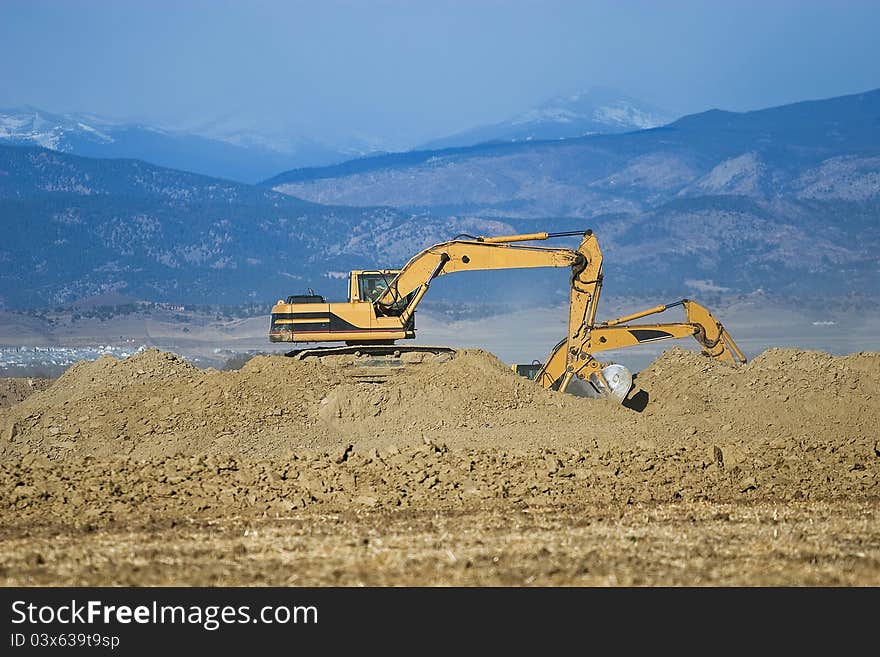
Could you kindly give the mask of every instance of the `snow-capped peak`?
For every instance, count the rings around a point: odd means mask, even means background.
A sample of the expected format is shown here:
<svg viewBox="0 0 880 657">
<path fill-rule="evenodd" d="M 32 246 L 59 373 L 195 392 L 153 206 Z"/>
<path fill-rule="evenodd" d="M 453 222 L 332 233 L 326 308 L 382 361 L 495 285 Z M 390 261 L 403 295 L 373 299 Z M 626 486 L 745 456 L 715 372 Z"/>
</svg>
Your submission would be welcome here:
<svg viewBox="0 0 880 657">
<path fill-rule="evenodd" d="M 30 107 L 24 107 L 4 110 L 0 109 L 0 140 L 16 143 L 37 145 L 54 150 L 65 151 L 72 151 L 70 144 L 71 138 L 79 137 L 92 141 L 104 143 L 112 143 L 113 139 L 110 135 L 75 115 L 55 115 Z"/>
<path fill-rule="evenodd" d="M 510 121 L 510 125 L 522 125 L 532 123 L 548 123 L 573 124 L 578 122 L 587 123 L 594 123 L 591 132 L 615 132 L 653 128 L 668 122 L 672 119 L 666 113 L 643 102 L 629 97 L 612 89 L 601 87 L 594 87 L 590 90 L 555 98 L 545 102 L 538 107 L 517 116 Z"/>
<path fill-rule="evenodd" d="M 559 139 L 599 134 L 627 132 L 653 128 L 670 122 L 672 117 L 655 107 L 609 88 L 594 87 L 589 90 L 565 95 L 554 98 L 505 121 L 475 128 L 424 144 L 423 148 L 445 148 L 494 141 L 521 141 Z"/>
</svg>

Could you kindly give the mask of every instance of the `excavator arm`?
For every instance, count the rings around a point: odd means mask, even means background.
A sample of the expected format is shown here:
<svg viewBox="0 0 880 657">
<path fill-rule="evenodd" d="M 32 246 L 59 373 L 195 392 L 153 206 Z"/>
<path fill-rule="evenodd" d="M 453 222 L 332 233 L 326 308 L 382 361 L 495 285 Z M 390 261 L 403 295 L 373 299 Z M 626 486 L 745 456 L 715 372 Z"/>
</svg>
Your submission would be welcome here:
<svg viewBox="0 0 880 657">
<path fill-rule="evenodd" d="M 694 337 L 701 347 L 702 354 L 717 360 L 733 363 L 746 363 L 746 358 L 722 324 L 703 306 L 688 298 L 673 303 L 661 305 L 612 320 L 584 326 L 583 334 L 578 341 L 564 340 L 556 345 L 535 378 L 542 386 L 585 396 L 610 397 L 622 402 L 632 386 L 632 375 L 620 365 L 605 366 L 594 357 L 596 353 L 663 340 Z M 627 324 L 626 322 L 661 313 L 678 306 L 685 308 L 686 321 L 654 324 Z"/>
<path fill-rule="evenodd" d="M 676 302 L 659 306 L 614 320 L 600 323 L 590 333 L 589 339 L 584 346 L 592 353 L 604 351 L 662 340 L 693 336 L 700 345 L 703 355 L 733 363 L 744 363 L 746 358 L 723 326 L 711 313 L 708 309 L 694 301 L 686 298 Z M 685 322 L 632 325 L 624 324 L 626 322 L 666 311 L 677 306 L 683 306 L 687 318 Z"/>
<path fill-rule="evenodd" d="M 565 267 L 582 268 L 585 262 L 584 253 L 566 248 L 552 248 L 514 244 L 518 242 L 541 240 L 557 237 L 583 235 L 582 231 L 556 233 L 538 233 L 519 235 L 457 239 L 435 245 L 415 255 L 401 270 L 375 302 L 378 314 L 399 316 L 405 324 L 414 312 L 435 278 L 455 272 L 524 268 Z M 409 298 L 404 306 L 400 303 Z"/>
</svg>

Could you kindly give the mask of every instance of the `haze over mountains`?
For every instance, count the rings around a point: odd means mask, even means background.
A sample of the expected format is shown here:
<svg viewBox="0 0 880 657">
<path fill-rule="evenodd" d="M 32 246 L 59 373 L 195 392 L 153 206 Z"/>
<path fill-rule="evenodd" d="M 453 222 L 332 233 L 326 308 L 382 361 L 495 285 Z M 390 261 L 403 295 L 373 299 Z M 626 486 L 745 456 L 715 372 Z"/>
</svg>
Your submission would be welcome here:
<svg viewBox="0 0 880 657">
<path fill-rule="evenodd" d="M 528 217 L 561 216 L 590 217 L 609 212 L 639 212 L 671 199 L 718 195 L 770 199 L 781 197 L 863 200 L 875 195 L 872 154 L 880 147 L 880 89 L 866 93 L 743 113 L 714 110 L 688 116 L 662 127 L 630 133 L 533 142 L 493 143 L 433 151 L 428 150 L 363 158 L 331 166 L 293 170 L 268 179 L 264 184 L 279 191 L 317 202 L 391 206 Z M 831 187 L 821 187 L 819 178 Z"/>
<path fill-rule="evenodd" d="M 339 162 L 367 152 L 355 150 L 343 151 L 307 138 L 294 136 L 271 139 L 262 135 L 210 125 L 194 131 L 172 130 L 146 124 L 115 121 L 95 115 L 75 114 L 54 114 L 32 107 L 0 109 L 0 143 L 15 145 L 35 145 L 54 150 L 88 157 L 140 159 L 155 164 L 243 182 L 254 183 L 287 168 Z"/>
<path fill-rule="evenodd" d="M 294 170 L 274 177 L 261 186 L 234 183 L 130 160 L 85 158 L 37 147 L 0 146 L 0 215 L 5 236 L 0 248 L 0 303 L 10 308 L 62 303 L 111 290 L 150 300 L 195 303 L 235 303 L 270 300 L 311 287 L 330 296 L 343 294 L 342 273 L 356 267 L 398 267 L 421 248 L 461 233 L 495 234 L 519 231 L 594 228 L 605 253 L 606 289 L 611 293 L 702 297 L 720 292 L 749 293 L 759 290 L 816 300 L 817 295 L 876 295 L 880 285 L 880 91 L 744 113 L 713 111 L 685 117 L 668 125 L 641 131 L 560 139 L 505 142 L 368 157 L 326 167 Z M 557 272 L 526 272 L 527 276 L 506 272 L 500 287 L 518 279 L 532 286 L 542 302 L 564 300 L 566 279 Z M 444 278 L 447 293 L 479 301 L 468 274 Z"/>
<path fill-rule="evenodd" d="M 431 150 L 493 142 L 525 141 L 568 138 L 596 134 L 612 134 L 652 128 L 670 122 L 673 118 L 666 112 L 612 88 L 596 86 L 587 91 L 551 99 L 536 107 L 504 121 L 490 125 L 477 127 L 446 137 L 434 140 L 420 146 L 418 150 Z"/>
<path fill-rule="evenodd" d="M 114 120 L 94 114 L 48 112 L 38 108 L 26 106 L 0 110 L 0 143 L 15 145 L 36 145 L 53 150 L 87 157 L 140 159 L 153 164 L 248 183 L 256 183 L 287 169 L 336 163 L 373 153 L 399 149 L 389 147 L 395 140 L 338 132 L 331 143 L 302 134 L 293 129 L 282 130 L 264 125 L 243 124 L 234 117 L 221 118 L 186 127 L 168 128 L 141 122 Z M 665 122 L 666 116 L 647 104 L 610 89 L 595 88 L 590 91 L 549 101 L 509 121 L 473 129 L 459 135 L 438 139 L 433 147 L 475 143 L 494 140 L 517 140 L 571 137 L 591 133 L 610 133 L 646 128 Z"/>
</svg>

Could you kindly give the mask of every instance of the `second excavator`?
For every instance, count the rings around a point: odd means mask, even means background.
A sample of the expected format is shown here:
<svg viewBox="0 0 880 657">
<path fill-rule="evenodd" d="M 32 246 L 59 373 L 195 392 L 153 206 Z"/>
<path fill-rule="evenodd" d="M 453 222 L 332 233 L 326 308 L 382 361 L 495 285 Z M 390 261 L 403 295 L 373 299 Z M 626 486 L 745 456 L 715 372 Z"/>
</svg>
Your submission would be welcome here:
<svg viewBox="0 0 880 657">
<path fill-rule="evenodd" d="M 316 347 L 294 350 L 287 354 L 300 359 L 332 354 L 348 354 L 397 357 L 406 352 L 453 352 L 452 348 L 399 344 L 395 341 L 415 338 L 415 310 L 435 278 L 452 272 L 545 267 L 570 268 L 570 297 L 567 333 L 542 364 L 513 366 L 515 370 L 545 387 L 582 396 L 610 398 L 622 403 L 632 387 L 632 375 L 623 365 L 599 362 L 595 353 L 669 339 L 693 336 L 706 356 L 731 363 L 744 363 L 746 358 L 719 321 L 703 306 L 687 298 L 611 320 L 596 321 L 597 309 L 603 279 L 601 250 L 592 230 L 552 233 L 547 232 L 489 237 L 462 235 L 419 252 L 401 269 L 351 271 L 348 301 L 328 303 L 318 294 L 291 296 L 274 304 L 268 338 L 273 342 L 344 342 L 345 346 Z M 628 323 L 678 307 L 684 309 L 685 321 L 648 324 Z M 577 249 L 543 247 L 523 243 L 577 235 L 583 237 Z"/>
</svg>

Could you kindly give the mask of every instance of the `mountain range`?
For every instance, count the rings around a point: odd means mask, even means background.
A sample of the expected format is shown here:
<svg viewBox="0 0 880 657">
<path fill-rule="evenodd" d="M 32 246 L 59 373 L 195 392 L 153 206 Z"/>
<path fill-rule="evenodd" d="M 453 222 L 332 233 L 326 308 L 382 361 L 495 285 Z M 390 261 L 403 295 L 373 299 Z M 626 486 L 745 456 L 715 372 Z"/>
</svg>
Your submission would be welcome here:
<svg viewBox="0 0 880 657">
<path fill-rule="evenodd" d="M 72 113 L 53 113 L 30 106 L 0 109 L 0 144 L 41 146 L 53 150 L 87 157 L 140 159 L 153 164 L 246 183 L 255 183 L 281 171 L 296 167 L 328 165 L 383 150 L 382 138 L 337 134 L 332 145 L 311 137 L 271 129 L 260 122 L 245 124 L 233 117 L 221 118 L 186 127 L 169 128 L 140 122 L 114 120 L 94 114 Z M 549 101 L 509 121 L 478 128 L 436 141 L 434 147 L 476 143 L 480 141 L 570 137 L 593 132 L 618 132 L 649 127 L 664 121 L 662 113 L 641 102 L 611 89 L 595 88 L 587 92 Z"/>
<path fill-rule="evenodd" d="M 538 106 L 504 121 L 484 126 L 478 126 L 447 137 L 433 140 L 421 146 L 418 150 L 433 150 L 465 146 L 489 142 L 511 142 L 570 138 L 594 134 L 612 134 L 653 128 L 671 121 L 672 117 L 664 111 L 612 88 L 595 86 L 587 91 L 551 99 Z"/>
<path fill-rule="evenodd" d="M 218 131 L 211 126 L 202 131 L 173 130 L 146 124 L 116 121 L 91 114 L 55 114 L 31 107 L 0 109 L 0 142 L 9 145 L 34 145 L 62 152 L 94 158 L 123 158 L 140 159 L 154 164 L 252 184 L 285 168 L 341 162 L 363 152 L 343 151 L 304 137 L 271 140 L 259 135 L 230 131 Z"/>
<path fill-rule="evenodd" d="M 865 93 L 741 113 L 713 110 L 682 118 L 662 127 L 628 133 L 555 140 L 479 144 L 473 146 L 364 158 L 332 166 L 288 171 L 264 182 L 266 187 L 316 202 L 352 205 L 379 205 L 443 216 L 481 216 L 534 225 L 586 223 L 601 233 L 624 282 L 632 272 L 634 282 L 649 271 L 654 279 L 668 280 L 691 264 L 691 279 L 728 289 L 773 288 L 800 295 L 814 285 L 827 290 L 879 290 L 880 249 L 880 89 Z"/>
<path fill-rule="evenodd" d="M 448 231 L 491 233 L 510 228 L 501 222 L 476 218 L 446 221 L 388 208 L 355 208 L 324 206 L 295 199 L 263 188 L 160 167 L 135 160 L 85 158 L 37 147 L 0 146 L 0 307 L 21 308 L 65 304 L 87 297 L 116 292 L 141 299 L 210 305 L 268 301 L 314 287 L 330 295 L 342 296 L 345 291 L 344 273 L 352 268 L 375 268 L 377 253 L 396 262 L 407 258 L 415 246 L 448 238 Z"/>
<path fill-rule="evenodd" d="M 779 198 L 864 200 L 876 194 L 873 158 L 880 149 L 880 89 L 866 93 L 743 113 L 712 110 L 682 118 L 666 126 L 629 133 L 543 141 L 491 143 L 437 150 L 424 150 L 362 158 L 330 166 L 296 169 L 275 176 L 262 183 L 274 189 L 316 202 L 388 206 L 523 217 L 565 216 L 590 217 L 610 212 L 639 212 L 674 199 L 719 195 L 767 199 Z"/>
<path fill-rule="evenodd" d="M 345 272 L 353 268 L 398 267 L 421 248 L 463 233 L 478 235 L 594 228 L 605 253 L 606 291 L 612 294 L 661 297 L 763 292 L 819 301 L 848 295 L 877 296 L 880 289 L 880 90 L 861 94 L 743 113 L 712 111 L 686 117 L 665 126 L 635 132 L 538 141 L 502 142 L 363 158 L 332 166 L 289 171 L 256 186 L 160 167 L 137 160 L 88 158 L 32 146 L 0 146 L 0 304 L 13 308 L 65 303 L 111 291 L 149 300 L 208 304 L 268 301 L 312 287 L 328 296 L 343 297 Z M 497 299 L 502 295 L 519 304 L 564 301 L 566 279 L 557 272 L 532 271 L 443 277 L 432 290 L 432 298 Z M 513 281 L 532 288 L 510 299 Z"/>
</svg>

